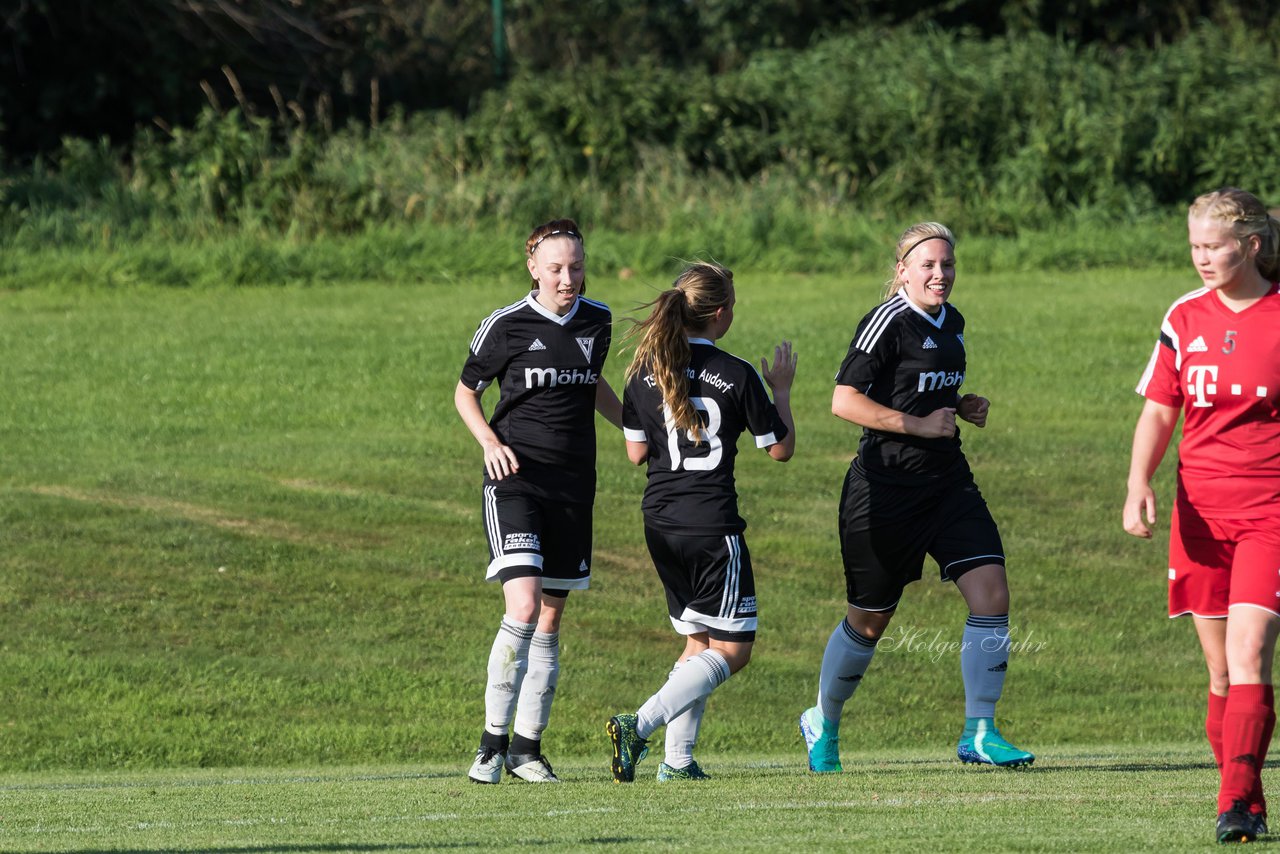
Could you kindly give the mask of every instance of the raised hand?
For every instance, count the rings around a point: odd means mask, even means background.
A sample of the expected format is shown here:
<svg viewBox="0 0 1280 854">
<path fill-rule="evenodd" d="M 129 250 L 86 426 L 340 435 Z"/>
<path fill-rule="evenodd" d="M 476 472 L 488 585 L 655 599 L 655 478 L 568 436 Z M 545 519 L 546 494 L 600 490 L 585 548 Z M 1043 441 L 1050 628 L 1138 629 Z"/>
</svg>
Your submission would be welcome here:
<svg viewBox="0 0 1280 854">
<path fill-rule="evenodd" d="M 761 358 L 761 369 L 762 375 L 766 382 L 775 393 L 780 390 L 784 391 L 789 389 L 794 379 L 798 358 L 792 348 L 792 343 L 784 339 L 775 349 L 773 365 L 769 366 L 765 358 Z"/>
</svg>

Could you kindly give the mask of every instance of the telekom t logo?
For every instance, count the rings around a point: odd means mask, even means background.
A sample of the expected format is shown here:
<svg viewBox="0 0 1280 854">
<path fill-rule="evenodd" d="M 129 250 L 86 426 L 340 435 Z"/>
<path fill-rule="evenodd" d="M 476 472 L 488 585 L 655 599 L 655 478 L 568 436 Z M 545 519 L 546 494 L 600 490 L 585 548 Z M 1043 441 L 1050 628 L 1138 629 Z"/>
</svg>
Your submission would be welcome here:
<svg viewBox="0 0 1280 854">
<path fill-rule="evenodd" d="M 1197 408 L 1211 407 L 1212 403 L 1205 399 L 1206 395 L 1216 395 L 1216 382 L 1218 375 L 1218 365 L 1197 365 L 1188 367 L 1188 394 L 1194 398 L 1193 406 Z"/>
</svg>

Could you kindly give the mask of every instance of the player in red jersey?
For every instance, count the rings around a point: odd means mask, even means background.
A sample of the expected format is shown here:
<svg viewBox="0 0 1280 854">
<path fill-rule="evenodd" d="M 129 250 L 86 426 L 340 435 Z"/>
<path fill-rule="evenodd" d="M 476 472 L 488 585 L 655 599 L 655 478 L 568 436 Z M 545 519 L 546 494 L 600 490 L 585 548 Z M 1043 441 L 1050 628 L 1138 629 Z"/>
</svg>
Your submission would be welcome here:
<svg viewBox="0 0 1280 854">
<path fill-rule="evenodd" d="M 1219 842 L 1249 841 L 1266 830 L 1261 772 L 1275 723 L 1272 666 L 1280 621 L 1280 284 L 1280 224 L 1254 195 L 1231 187 L 1198 197 L 1190 207 L 1188 221 L 1192 261 L 1205 286 L 1178 298 L 1164 318 L 1156 347 L 1136 390 L 1147 398 L 1135 430 L 1122 525 L 1129 534 L 1149 539 L 1157 505 L 1150 481 L 1167 448 L 1181 412 L 1183 427 L 1169 549 L 1169 616 L 1192 615 L 1210 675 L 1206 732 L 1221 772 L 1216 833 Z"/>
</svg>

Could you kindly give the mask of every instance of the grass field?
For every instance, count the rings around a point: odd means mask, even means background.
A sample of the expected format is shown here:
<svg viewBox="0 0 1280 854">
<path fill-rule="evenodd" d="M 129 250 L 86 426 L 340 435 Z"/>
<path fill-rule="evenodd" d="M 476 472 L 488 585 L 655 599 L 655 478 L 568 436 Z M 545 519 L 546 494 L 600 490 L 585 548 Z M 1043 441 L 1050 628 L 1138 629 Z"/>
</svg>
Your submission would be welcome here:
<svg viewBox="0 0 1280 854">
<path fill-rule="evenodd" d="M 196 851 L 245 852 L 450 850 L 641 851 L 836 851 L 1001 850 L 1050 851 L 1203 849 L 1211 838 L 1211 792 L 1216 774 L 1197 748 L 1154 746 L 1065 750 L 1026 771 L 968 768 L 931 753 L 900 750 L 859 756 L 843 775 L 808 776 L 798 752 L 788 757 L 743 755 L 714 763 L 715 779 L 694 787 L 657 783 L 647 774 L 628 787 L 610 781 L 607 761 L 563 763 L 567 784 L 553 788 L 506 782 L 494 788 L 468 785 L 451 765 L 255 769 L 79 775 L 49 774 L 0 777 L 0 795 L 5 801 L 0 843 L 6 851 Z"/>
<path fill-rule="evenodd" d="M 1033 773 L 998 775 L 949 763 L 963 709 L 956 654 L 965 608 L 953 590 L 928 580 L 911 588 L 854 706 L 844 750 L 881 770 L 811 780 L 798 765 L 794 718 L 813 698 L 821 651 L 844 606 L 833 514 L 857 431 L 829 415 L 831 380 L 858 317 L 878 299 L 875 278 L 739 274 L 738 321 L 723 346 L 750 359 L 784 335 L 795 340 L 801 364 L 793 399 L 800 445 L 786 467 L 745 452 L 738 470 L 763 615 L 754 661 L 711 699 L 699 754 L 724 799 L 711 821 L 681 794 L 663 794 L 648 780 L 630 793 L 604 784 L 602 724 L 610 713 L 637 705 L 659 684 L 677 650 L 642 542 L 639 511 L 643 474 L 626 463 L 619 437 L 603 426 L 593 590 L 573 596 L 563 631 L 563 677 L 544 749 L 573 785 L 552 792 L 468 787 L 460 779 L 479 730 L 483 665 L 501 611 L 498 588 L 483 583 L 477 449 L 452 410 L 451 393 L 475 323 L 521 293 L 520 277 L 413 284 L 194 290 L 72 288 L 0 292 L 0 763 L 0 850 L 309 850 L 489 847 L 505 818 L 529 819 L 533 841 L 557 847 L 674 847 L 673 815 L 703 848 L 837 847 L 854 838 L 882 847 L 961 846 L 980 836 L 988 847 L 1069 851 L 1112 843 L 1170 848 L 1206 841 L 1214 783 L 1199 742 L 1203 679 L 1190 626 L 1164 618 L 1164 545 L 1131 540 L 1118 527 L 1137 380 L 1166 305 L 1196 284 L 1187 271 L 965 275 L 953 297 L 968 319 L 969 389 L 993 399 L 989 428 L 965 431 L 965 445 L 1009 551 L 1016 654 L 1000 712 L 1008 736 L 1042 755 Z M 591 293 L 622 315 L 652 294 L 644 280 L 591 280 Z M 1159 483 L 1167 517 L 1172 465 L 1167 462 Z M 618 387 L 624 360 L 614 356 L 606 373 Z M 986 837 L 992 813 L 1007 833 Z"/>
</svg>

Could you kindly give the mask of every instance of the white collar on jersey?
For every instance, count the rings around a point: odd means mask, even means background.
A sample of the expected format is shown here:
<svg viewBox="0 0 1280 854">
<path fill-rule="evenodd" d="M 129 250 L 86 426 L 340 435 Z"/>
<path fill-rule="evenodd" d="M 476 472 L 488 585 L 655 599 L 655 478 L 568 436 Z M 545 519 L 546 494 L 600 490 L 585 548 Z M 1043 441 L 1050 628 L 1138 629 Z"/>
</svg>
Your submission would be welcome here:
<svg viewBox="0 0 1280 854">
<path fill-rule="evenodd" d="M 558 315 L 546 308 L 536 300 L 536 291 L 532 290 L 526 296 L 526 302 L 536 311 L 549 320 L 562 326 L 568 323 L 575 315 L 581 303 L 581 295 L 576 298 L 569 311 L 564 316 Z"/>
<path fill-rule="evenodd" d="M 942 328 L 946 316 L 947 306 L 945 302 L 941 307 L 941 309 L 936 316 L 931 314 L 911 300 L 904 288 L 898 292 L 911 308 L 931 324 L 940 329 Z"/>
</svg>

